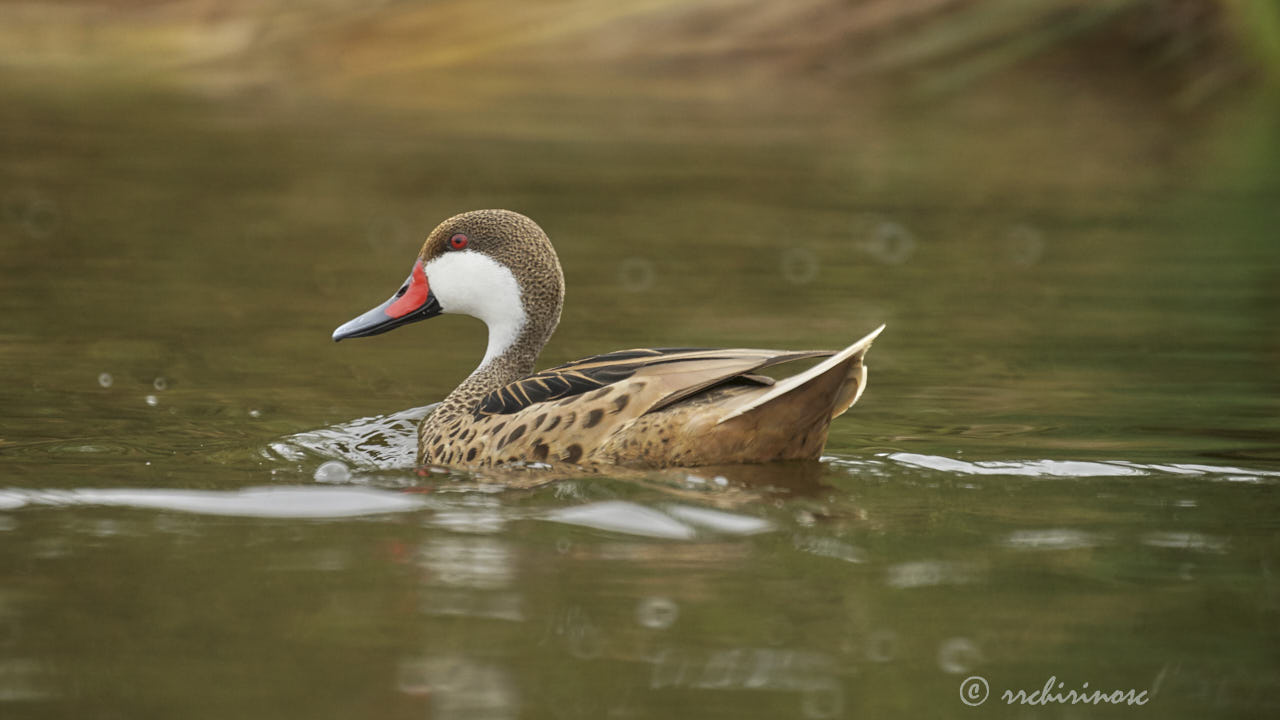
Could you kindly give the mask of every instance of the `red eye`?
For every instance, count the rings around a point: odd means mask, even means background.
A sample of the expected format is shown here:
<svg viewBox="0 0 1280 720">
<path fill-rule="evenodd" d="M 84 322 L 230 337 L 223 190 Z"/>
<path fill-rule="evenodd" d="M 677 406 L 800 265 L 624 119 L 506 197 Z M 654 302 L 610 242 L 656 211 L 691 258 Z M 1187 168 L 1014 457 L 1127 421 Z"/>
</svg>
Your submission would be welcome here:
<svg viewBox="0 0 1280 720">
<path fill-rule="evenodd" d="M 455 250 L 461 250 L 468 246 L 468 239 L 466 235 L 462 234 L 455 234 L 450 238 L 449 243 L 450 247 Z"/>
</svg>

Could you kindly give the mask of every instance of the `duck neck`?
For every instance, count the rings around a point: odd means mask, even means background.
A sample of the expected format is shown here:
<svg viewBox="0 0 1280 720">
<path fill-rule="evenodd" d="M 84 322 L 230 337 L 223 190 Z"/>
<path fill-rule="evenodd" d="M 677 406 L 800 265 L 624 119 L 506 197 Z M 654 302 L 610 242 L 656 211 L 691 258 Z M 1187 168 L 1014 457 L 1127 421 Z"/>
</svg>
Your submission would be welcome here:
<svg viewBox="0 0 1280 720">
<path fill-rule="evenodd" d="M 457 389 L 473 385 L 484 394 L 522 378 L 532 373 L 541 350 L 546 340 L 533 330 L 527 322 L 520 329 L 490 327 L 488 346 L 484 357 L 479 365 Z"/>
<path fill-rule="evenodd" d="M 490 392 L 523 378 L 533 373 L 538 356 L 553 332 L 559 316 L 558 310 L 552 318 L 522 320 L 513 327 L 496 323 L 489 325 L 489 340 L 486 353 L 479 366 L 456 388 L 444 400 L 433 416 L 439 422 L 473 411 L 478 403 Z"/>
</svg>

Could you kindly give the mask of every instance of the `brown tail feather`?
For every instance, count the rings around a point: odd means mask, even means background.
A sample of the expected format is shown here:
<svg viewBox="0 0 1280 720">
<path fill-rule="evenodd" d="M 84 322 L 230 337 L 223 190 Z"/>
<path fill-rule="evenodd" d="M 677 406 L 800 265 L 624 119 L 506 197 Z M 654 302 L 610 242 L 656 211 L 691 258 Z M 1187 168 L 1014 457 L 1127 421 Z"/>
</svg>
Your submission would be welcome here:
<svg viewBox="0 0 1280 720">
<path fill-rule="evenodd" d="M 826 417 L 828 421 L 844 412 L 857 400 L 865 386 L 866 372 L 862 359 L 872 343 L 885 327 L 881 326 L 856 342 L 811 368 L 779 381 L 765 392 L 751 395 L 738 403 L 725 408 L 724 414 L 717 420 L 718 425 L 757 409 L 782 400 L 786 395 L 799 392 L 808 384 L 815 382 L 829 374 L 842 380 L 831 397 L 830 414 Z M 828 381 L 820 383 L 826 385 Z"/>
</svg>

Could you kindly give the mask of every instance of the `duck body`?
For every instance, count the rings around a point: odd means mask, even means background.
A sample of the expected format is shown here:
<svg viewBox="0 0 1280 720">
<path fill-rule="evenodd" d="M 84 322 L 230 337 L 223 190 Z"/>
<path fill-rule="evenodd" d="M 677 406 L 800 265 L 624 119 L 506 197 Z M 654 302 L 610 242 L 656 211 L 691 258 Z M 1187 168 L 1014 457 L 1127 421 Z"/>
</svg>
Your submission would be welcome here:
<svg viewBox="0 0 1280 720">
<path fill-rule="evenodd" d="M 490 341 L 482 363 L 420 425 L 417 463 L 470 469 L 517 462 L 590 467 L 613 465 L 652 468 L 819 458 L 832 420 L 857 401 L 867 382 L 864 355 L 883 326 L 842 350 L 792 351 L 749 349 L 647 348 L 610 352 L 534 373 L 536 358 L 557 325 L 563 300 L 563 275 L 549 239 L 532 220 L 511 211 L 487 210 L 461 214 L 443 222 L 429 236 L 408 280 L 391 299 L 335 330 L 334 340 L 372 335 L 445 312 L 467 313 L 487 322 Z M 822 359 L 804 371 L 776 381 L 757 372 L 782 362 Z"/>
</svg>

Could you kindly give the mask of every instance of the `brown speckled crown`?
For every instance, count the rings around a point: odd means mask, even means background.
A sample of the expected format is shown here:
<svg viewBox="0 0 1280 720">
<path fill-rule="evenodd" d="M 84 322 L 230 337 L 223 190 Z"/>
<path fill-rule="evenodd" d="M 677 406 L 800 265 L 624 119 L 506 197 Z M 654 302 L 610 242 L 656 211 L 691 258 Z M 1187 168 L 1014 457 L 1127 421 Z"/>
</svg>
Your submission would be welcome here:
<svg viewBox="0 0 1280 720">
<path fill-rule="evenodd" d="M 536 344 L 527 360 L 528 366 L 521 371 L 521 375 L 531 372 L 538 353 L 548 340 L 558 324 L 564 297 L 564 282 L 561 266 L 547 235 L 533 220 L 516 212 L 498 209 L 466 212 L 449 218 L 434 229 L 425 242 L 419 255 L 424 265 L 448 250 L 450 240 L 454 235 L 463 234 L 468 238 L 468 250 L 486 254 L 511 270 L 519 284 L 530 327 L 526 330 L 529 340 Z"/>
</svg>

